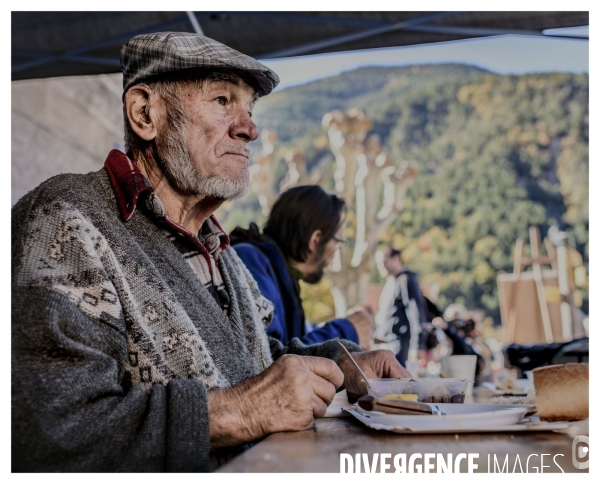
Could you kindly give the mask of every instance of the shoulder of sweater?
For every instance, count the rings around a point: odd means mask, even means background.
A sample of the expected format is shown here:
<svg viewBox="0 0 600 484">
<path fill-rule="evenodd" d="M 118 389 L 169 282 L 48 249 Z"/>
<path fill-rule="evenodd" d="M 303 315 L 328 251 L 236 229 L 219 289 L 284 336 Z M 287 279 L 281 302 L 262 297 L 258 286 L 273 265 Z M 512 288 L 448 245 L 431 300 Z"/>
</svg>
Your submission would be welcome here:
<svg viewBox="0 0 600 484">
<path fill-rule="evenodd" d="M 95 172 L 91 172 L 84 174 L 77 174 L 73 173 L 56 175 L 43 182 L 25 195 L 12 208 L 18 210 L 23 203 L 29 205 L 33 204 L 38 205 L 46 203 L 61 202 L 76 202 L 82 200 L 88 200 L 97 202 L 97 198 L 100 198 L 108 192 L 113 193 L 108 176 L 104 168 Z"/>
<path fill-rule="evenodd" d="M 274 270 L 281 271 L 287 271 L 287 266 L 284 258 L 275 242 L 271 241 L 256 243 L 252 241 L 248 241 L 239 243 L 234 246 L 240 257 L 244 262 L 260 264 L 271 266 Z"/>
<path fill-rule="evenodd" d="M 252 262 L 257 261 L 264 263 L 268 262 L 268 257 L 260 248 L 253 244 L 248 242 L 243 242 L 230 246 L 231 251 L 245 264 Z"/>
<path fill-rule="evenodd" d="M 245 258 L 239 255 L 241 254 L 237 250 L 239 247 L 239 243 L 234 246 L 230 246 L 221 253 L 225 258 L 228 262 L 234 266 L 238 267 L 238 270 L 248 271 Z M 265 259 L 265 264 L 269 261 Z M 262 253 L 258 252 L 263 257 Z"/>
<path fill-rule="evenodd" d="M 246 266 L 238 254 L 233 246 L 229 246 L 221 253 L 221 257 L 223 257 L 225 261 L 232 265 L 240 270 L 246 270 Z"/>
<path fill-rule="evenodd" d="M 68 219 L 81 217 L 93 225 L 102 225 L 106 227 L 114 227 L 118 216 L 118 208 L 107 173 L 103 170 L 86 174 L 68 174 L 55 176 L 43 183 L 20 199 L 11 210 L 11 231 L 13 268 L 16 268 L 22 256 L 25 245 L 38 243 L 40 224 L 48 228 L 55 224 L 63 223 L 69 226 Z"/>
<path fill-rule="evenodd" d="M 417 276 L 416 272 L 406 269 L 399 274 L 401 275 L 405 275 L 406 277 L 413 278 Z"/>
</svg>

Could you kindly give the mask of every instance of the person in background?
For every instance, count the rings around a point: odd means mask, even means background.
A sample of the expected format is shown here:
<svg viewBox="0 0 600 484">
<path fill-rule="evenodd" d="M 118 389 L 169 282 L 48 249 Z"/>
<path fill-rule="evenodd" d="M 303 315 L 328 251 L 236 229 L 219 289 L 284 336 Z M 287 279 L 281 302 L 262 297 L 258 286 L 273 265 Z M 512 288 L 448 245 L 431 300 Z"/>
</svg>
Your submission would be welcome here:
<svg viewBox="0 0 600 484">
<path fill-rule="evenodd" d="M 431 328 L 438 328 L 442 330 L 452 343 L 452 355 L 475 355 L 477 353 L 467 339 L 474 330 L 474 326 L 468 315 L 467 309 L 463 305 L 453 304 L 449 305 L 443 314 L 433 302 L 426 298 L 424 298 L 428 309 L 430 324 L 423 326 L 428 329 L 422 334 L 432 334 Z M 431 348 L 431 342 L 427 345 Z M 466 326 L 470 324 L 470 329 Z"/>
<path fill-rule="evenodd" d="M 247 230 L 237 227 L 230 235 L 230 240 L 238 255 L 255 279 L 262 294 L 274 304 L 275 308 L 273 321 L 266 330 L 269 335 L 285 343 L 296 337 L 306 344 L 310 344 L 336 338 L 346 339 L 357 343 L 364 349 L 371 348 L 375 326 L 374 318 L 367 310 L 360 308 L 355 310 L 346 317 L 333 320 L 318 328 L 307 323 L 300 294 L 299 280 L 309 284 L 317 284 L 324 275 L 324 270 L 331 261 L 338 247 L 344 243 L 340 233 L 346 211 L 345 202 L 334 194 L 327 193 L 318 185 L 305 185 L 291 188 L 283 193 L 274 204 L 262 233 L 253 222 Z"/>
<path fill-rule="evenodd" d="M 399 348 L 396 354 L 396 358 L 400 364 L 405 365 L 409 355 L 409 350 L 413 349 L 417 351 L 419 347 L 419 338 L 422 323 L 429 322 L 427 308 L 419 284 L 417 274 L 405 268 L 402 260 L 401 251 L 389 245 L 383 250 L 383 264 L 389 275 L 394 277 L 393 299 L 388 304 L 387 308 L 382 308 L 385 312 L 385 320 L 388 330 L 396 335 L 399 344 Z"/>
<path fill-rule="evenodd" d="M 443 313 L 443 317 L 434 319 L 433 324 L 442 329 L 451 340 L 453 344 L 453 355 L 477 355 L 476 377 L 477 375 L 476 385 L 480 382 L 485 373 L 489 373 L 489 369 L 491 362 L 491 352 L 485 341 L 485 339 L 481 333 L 477 328 L 483 325 L 475 323 L 466 307 L 459 303 L 454 303 L 447 306 Z"/>
</svg>

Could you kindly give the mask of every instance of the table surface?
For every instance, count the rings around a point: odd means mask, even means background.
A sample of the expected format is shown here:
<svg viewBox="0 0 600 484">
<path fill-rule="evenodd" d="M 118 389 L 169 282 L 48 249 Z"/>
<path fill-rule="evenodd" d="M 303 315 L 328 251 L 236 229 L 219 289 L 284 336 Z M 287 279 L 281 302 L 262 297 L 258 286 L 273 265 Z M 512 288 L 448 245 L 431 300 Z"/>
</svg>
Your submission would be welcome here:
<svg viewBox="0 0 600 484">
<path fill-rule="evenodd" d="M 552 432 L 535 432 L 414 435 L 398 434 L 370 429 L 353 418 L 327 418 L 317 420 L 313 428 L 305 431 L 272 434 L 222 467 L 218 472 L 340 472 L 340 453 L 354 455 L 367 452 L 370 464 L 374 454 L 388 453 L 392 456 L 405 452 L 408 461 L 411 454 L 440 453 L 445 457 L 450 452 L 454 459 L 460 453 L 476 453 L 480 456 L 473 461 L 478 467 L 475 472 L 499 472 L 494 463 L 494 457 L 502 469 L 508 455 L 507 471 L 526 472 L 526 464 L 529 456 L 529 472 L 540 472 L 540 454 L 551 454 L 543 456 L 544 472 L 588 472 L 573 468 L 571 457 L 572 437 L 564 433 Z M 461 472 L 467 472 L 467 462 L 463 459 L 460 463 Z M 392 460 L 388 458 L 391 468 L 388 472 L 394 472 Z M 424 463 L 421 457 L 416 463 Z"/>
<path fill-rule="evenodd" d="M 499 472 L 506 465 L 504 472 L 527 472 L 527 461 L 529 457 L 529 472 L 539 472 L 542 458 L 545 472 L 588 472 L 574 468 L 571 457 L 573 436 L 563 432 L 518 432 L 439 434 L 400 434 L 368 428 L 353 417 L 345 418 L 325 418 L 316 420 L 314 427 L 307 431 L 275 433 L 269 436 L 222 467 L 218 472 L 340 472 L 340 454 L 367 454 L 371 466 L 374 454 L 391 454 L 387 461 L 392 467 L 386 472 L 394 472 L 393 457 L 397 454 L 406 454 L 407 463 L 412 454 L 441 453 L 446 460 L 449 453 L 454 460 L 459 453 L 480 455 L 473 461 L 478 466 L 475 472 Z M 460 461 L 460 472 L 467 472 L 468 461 L 464 459 Z M 421 456 L 414 463 L 423 465 L 423 460 Z M 378 463 L 377 472 L 381 469 Z"/>
</svg>

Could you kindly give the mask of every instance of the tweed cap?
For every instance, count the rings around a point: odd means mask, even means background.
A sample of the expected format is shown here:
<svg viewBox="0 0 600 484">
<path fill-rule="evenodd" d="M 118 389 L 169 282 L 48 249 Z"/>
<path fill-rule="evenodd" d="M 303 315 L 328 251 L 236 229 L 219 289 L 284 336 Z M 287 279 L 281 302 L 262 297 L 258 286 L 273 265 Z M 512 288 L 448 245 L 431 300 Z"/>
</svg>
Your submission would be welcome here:
<svg viewBox="0 0 600 484">
<path fill-rule="evenodd" d="M 122 47 L 120 61 L 123 74 L 123 85 L 124 93 L 132 86 L 158 75 L 170 72 L 193 68 L 236 69 L 244 71 L 254 78 L 256 82 L 254 87 L 260 95 L 267 95 L 279 84 L 279 78 L 273 71 L 254 59 L 212 39 L 194 33 L 178 32 L 160 32 L 135 36 Z"/>
</svg>

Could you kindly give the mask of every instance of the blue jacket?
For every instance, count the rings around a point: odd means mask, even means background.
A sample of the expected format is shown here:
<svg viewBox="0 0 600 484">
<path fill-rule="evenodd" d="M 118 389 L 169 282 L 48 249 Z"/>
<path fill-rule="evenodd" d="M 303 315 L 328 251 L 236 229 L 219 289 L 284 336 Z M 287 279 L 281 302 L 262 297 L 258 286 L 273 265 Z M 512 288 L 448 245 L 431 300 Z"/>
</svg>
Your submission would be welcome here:
<svg viewBox="0 0 600 484">
<path fill-rule="evenodd" d="M 346 319 L 334 319 L 322 327 L 316 328 L 306 323 L 298 286 L 288 268 L 283 256 L 273 241 L 260 242 L 253 240 L 248 240 L 241 243 L 235 243 L 234 248 L 256 281 L 262 294 L 274 304 L 275 308 L 273 321 L 267 329 L 267 334 L 279 340 L 285 344 L 294 337 L 298 337 L 304 344 L 312 344 L 335 338 L 345 339 L 358 343 L 358 336 L 352 324 Z"/>
</svg>

